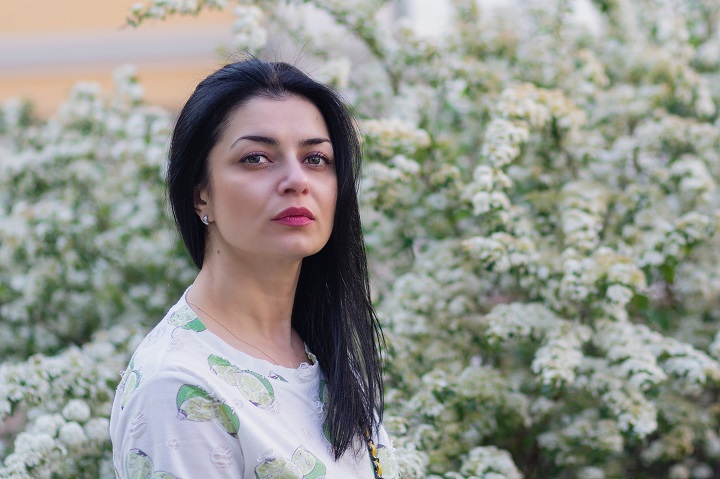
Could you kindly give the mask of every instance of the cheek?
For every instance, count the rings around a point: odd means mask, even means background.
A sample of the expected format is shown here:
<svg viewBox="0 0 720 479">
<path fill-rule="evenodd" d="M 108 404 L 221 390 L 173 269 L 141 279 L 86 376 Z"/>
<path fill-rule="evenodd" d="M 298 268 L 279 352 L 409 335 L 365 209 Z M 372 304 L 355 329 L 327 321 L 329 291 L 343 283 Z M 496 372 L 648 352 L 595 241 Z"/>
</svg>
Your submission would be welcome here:
<svg viewBox="0 0 720 479">
<path fill-rule="evenodd" d="M 317 198 L 318 206 L 323 210 L 323 216 L 327 219 L 325 224 L 328 229 L 328 233 L 332 230 L 334 221 L 335 214 L 337 207 L 337 199 L 338 195 L 337 184 L 333 177 L 333 182 L 329 181 L 323 185 L 322 192 Z"/>
<path fill-rule="evenodd" d="M 338 190 L 337 189 L 337 183 L 335 180 L 329 190 L 328 198 L 329 208 L 332 210 L 333 216 L 337 205 Z"/>
<path fill-rule="evenodd" d="M 261 195 L 250 186 L 243 184 L 236 184 L 229 182 L 219 181 L 214 186 L 213 194 L 211 198 L 211 204 L 216 215 L 235 218 L 246 217 L 260 214 L 261 202 Z"/>
</svg>

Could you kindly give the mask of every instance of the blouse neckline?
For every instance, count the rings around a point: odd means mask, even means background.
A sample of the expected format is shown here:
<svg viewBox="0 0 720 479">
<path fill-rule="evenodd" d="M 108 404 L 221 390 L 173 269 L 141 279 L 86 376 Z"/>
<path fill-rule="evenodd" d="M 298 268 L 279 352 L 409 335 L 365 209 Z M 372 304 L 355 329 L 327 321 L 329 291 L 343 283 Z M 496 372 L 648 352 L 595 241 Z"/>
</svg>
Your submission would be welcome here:
<svg viewBox="0 0 720 479">
<path fill-rule="evenodd" d="M 201 332 L 205 334 L 205 338 L 214 342 L 219 345 L 222 349 L 230 349 L 235 354 L 239 354 L 249 361 L 260 364 L 271 371 L 277 369 L 295 372 L 303 370 L 312 369 L 318 367 L 317 357 L 310 351 L 306 343 L 304 342 L 304 349 L 310 362 L 304 361 L 299 364 L 297 368 L 276 364 L 266 359 L 256 357 L 245 352 L 235 347 L 228 343 L 216 334 L 207 328 L 204 322 L 187 303 L 186 295 L 190 288 L 189 286 L 183 294 L 178 304 L 179 308 L 184 308 L 198 320 L 206 328 Z"/>
</svg>

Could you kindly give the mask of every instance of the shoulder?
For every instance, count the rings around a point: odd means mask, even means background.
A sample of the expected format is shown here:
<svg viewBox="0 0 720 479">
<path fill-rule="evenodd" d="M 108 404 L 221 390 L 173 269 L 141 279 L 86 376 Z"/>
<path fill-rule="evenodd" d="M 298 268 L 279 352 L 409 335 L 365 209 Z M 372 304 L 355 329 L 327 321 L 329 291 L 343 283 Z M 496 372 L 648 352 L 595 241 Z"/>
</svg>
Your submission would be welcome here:
<svg viewBox="0 0 720 479">
<path fill-rule="evenodd" d="M 212 355 L 212 345 L 205 336 L 207 332 L 204 325 L 182 299 L 172 307 L 165 316 L 146 336 L 133 354 L 126 369 L 122 374 L 115 400 L 121 411 L 134 396 L 158 393 L 158 389 L 174 387 L 179 383 L 192 383 L 201 387 L 206 381 L 209 373 L 208 357 Z"/>
<path fill-rule="evenodd" d="M 178 366 L 186 365 L 194 368 L 194 360 L 203 355 L 209 348 L 206 340 L 208 333 L 203 323 L 185 303 L 178 303 L 170 309 L 162 320 L 148 333 L 134 353 L 130 364 L 139 367 L 143 367 L 148 374 L 160 373 L 166 370 L 177 370 Z"/>
</svg>

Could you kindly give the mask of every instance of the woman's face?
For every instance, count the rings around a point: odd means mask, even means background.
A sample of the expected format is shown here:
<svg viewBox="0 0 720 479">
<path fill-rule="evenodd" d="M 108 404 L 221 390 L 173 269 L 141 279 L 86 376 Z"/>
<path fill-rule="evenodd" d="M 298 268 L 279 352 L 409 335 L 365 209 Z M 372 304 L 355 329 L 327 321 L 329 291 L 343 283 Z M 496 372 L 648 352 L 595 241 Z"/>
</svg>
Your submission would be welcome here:
<svg viewBox="0 0 720 479">
<path fill-rule="evenodd" d="M 332 144 L 324 119 L 315 105 L 301 97 L 288 96 L 280 99 L 254 97 L 230 114 L 223 134 L 211 150 L 208 161 L 210 179 L 207 187 L 196 195 L 197 211 L 200 216 L 207 215 L 210 220 L 207 258 L 218 254 L 240 259 L 279 258 L 300 259 L 320 251 L 327 242 L 332 231 L 337 193 L 337 183 Z"/>
</svg>

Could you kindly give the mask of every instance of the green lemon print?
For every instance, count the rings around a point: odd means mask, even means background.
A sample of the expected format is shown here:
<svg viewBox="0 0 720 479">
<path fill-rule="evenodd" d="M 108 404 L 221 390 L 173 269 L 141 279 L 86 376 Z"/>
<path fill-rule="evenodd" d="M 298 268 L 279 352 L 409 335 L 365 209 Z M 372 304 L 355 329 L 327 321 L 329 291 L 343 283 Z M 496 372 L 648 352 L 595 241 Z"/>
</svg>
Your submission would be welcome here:
<svg viewBox="0 0 720 479">
<path fill-rule="evenodd" d="M 220 378 L 229 384 L 236 386 L 245 398 L 254 405 L 262 409 L 272 413 L 277 413 L 277 407 L 274 390 L 271 384 L 264 376 L 249 370 L 242 370 L 225 359 L 215 355 L 211 355 L 208 359 L 211 370 Z"/>
<path fill-rule="evenodd" d="M 292 463 L 296 465 L 303 475 L 303 479 L 317 479 L 325 476 L 326 468 L 324 464 L 314 455 L 303 446 L 297 448 L 292 457 Z"/>
<path fill-rule="evenodd" d="M 237 416 L 230 407 L 215 399 L 202 389 L 196 386 L 185 384 L 178 391 L 176 402 L 178 410 L 178 418 L 182 420 L 186 419 L 191 421 L 202 422 L 213 420 L 225 429 L 228 434 L 236 437 L 239 429 L 239 420 Z"/>
<path fill-rule="evenodd" d="M 271 371 L 268 376 L 272 379 L 274 379 L 278 380 L 282 382 L 288 382 L 285 378 L 272 371 Z"/>
<path fill-rule="evenodd" d="M 214 404 L 211 400 L 198 396 L 189 398 L 180 405 L 178 409 L 178 419 L 187 419 L 191 421 L 199 422 L 210 421 L 213 417 Z"/>
<path fill-rule="evenodd" d="M 139 449 L 131 449 L 126 459 L 126 468 L 128 479 L 177 479 L 174 475 L 161 471 L 155 472 L 152 461 L 149 456 Z"/>
<path fill-rule="evenodd" d="M 208 359 L 208 362 L 213 372 L 222 380 L 231 385 L 235 386 L 240 369 L 225 359 L 215 355 L 211 355 Z"/>
<path fill-rule="evenodd" d="M 239 420 L 237 416 L 230 407 L 225 404 L 220 404 L 213 410 L 213 419 L 219 424 L 232 436 L 237 437 L 239 426 Z"/>
<path fill-rule="evenodd" d="M 270 459 L 267 459 L 255 468 L 255 473 L 256 479 L 302 479 L 303 475 L 299 468 L 290 461 L 284 458 L 274 458 Z"/>
<path fill-rule="evenodd" d="M 188 307 L 182 307 L 173 313 L 168 319 L 169 323 L 179 328 L 200 332 L 204 331 L 206 327 L 193 311 Z"/>
<path fill-rule="evenodd" d="M 323 404 L 324 411 L 325 410 L 327 409 L 328 399 L 327 382 L 325 379 L 321 379 L 319 382 L 319 393 L 318 397 L 319 401 Z"/>
<path fill-rule="evenodd" d="M 395 479 L 398 475 L 398 467 L 397 460 L 393 452 L 389 449 L 383 445 L 379 445 L 377 451 L 377 455 L 383 470 L 383 478 L 390 479 Z"/>
<path fill-rule="evenodd" d="M 134 360 L 135 356 L 133 355 L 128 366 L 128 367 L 124 373 L 121 381 L 119 387 L 122 391 L 121 409 L 124 409 L 130 396 L 139 386 L 141 379 L 140 371 L 134 370 Z"/>
<path fill-rule="evenodd" d="M 268 380 L 262 376 L 252 371 L 243 370 L 237 378 L 237 386 L 242 394 L 254 405 L 263 409 L 270 409 L 274 406 L 275 400 L 274 390 Z"/>
<path fill-rule="evenodd" d="M 328 394 L 327 387 L 327 380 L 321 379 L 319 383 L 319 400 L 322 404 L 323 408 L 323 416 L 327 415 Z M 323 434 L 328 442 L 332 443 L 330 433 L 329 426 L 327 422 L 323 422 Z"/>
<path fill-rule="evenodd" d="M 151 459 L 143 452 L 138 449 L 131 449 L 126 459 L 126 469 L 129 479 L 139 479 L 152 478 L 154 470 Z"/>
<path fill-rule="evenodd" d="M 178 408 L 179 412 L 184 412 L 183 419 L 187 419 L 195 421 L 204 421 L 212 418 L 211 407 L 214 400 L 206 391 L 199 387 L 186 384 L 179 388 L 176 399 L 176 404 Z"/>
</svg>

